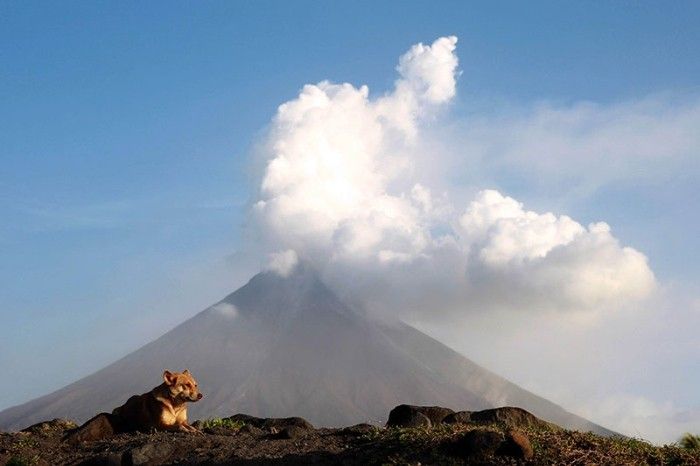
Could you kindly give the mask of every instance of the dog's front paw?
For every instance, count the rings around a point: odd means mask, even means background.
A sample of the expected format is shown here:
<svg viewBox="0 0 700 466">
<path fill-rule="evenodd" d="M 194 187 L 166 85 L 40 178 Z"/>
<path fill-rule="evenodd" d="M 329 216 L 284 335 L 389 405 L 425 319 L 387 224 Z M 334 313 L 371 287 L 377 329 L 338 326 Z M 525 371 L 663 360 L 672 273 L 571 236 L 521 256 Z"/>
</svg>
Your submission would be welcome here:
<svg viewBox="0 0 700 466">
<path fill-rule="evenodd" d="M 180 425 L 180 430 L 184 432 L 193 433 L 202 433 L 200 430 L 188 424 L 184 424 Z"/>
</svg>

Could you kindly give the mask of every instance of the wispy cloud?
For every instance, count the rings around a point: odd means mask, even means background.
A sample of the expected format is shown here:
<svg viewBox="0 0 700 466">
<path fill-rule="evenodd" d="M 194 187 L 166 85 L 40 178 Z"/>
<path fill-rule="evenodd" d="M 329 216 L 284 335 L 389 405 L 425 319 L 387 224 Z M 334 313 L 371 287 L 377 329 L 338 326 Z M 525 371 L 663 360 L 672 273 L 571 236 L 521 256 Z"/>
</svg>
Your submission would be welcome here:
<svg viewBox="0 0 700 466">
<path fill-rule="evenodd" d="M 623 394 L 612 395 L 601 400 L 588 401 L 586 405 L 577 407 L 580 414 L 605 425 L 612 426 L 618 431 L 630 436 L 646 439 L 659 444 L 673 443 L 678 440 L 684 432 L 700 433 L 700 408 L 694 409 L 678 409 L 671 400 L 659 403 L 642 396 Z"/>
<path fill-rule="evenodd" d="M 497 109 L 486 115 L 471 115 L 467 121 L 456 123 L 451 130 L 451 137 L 459 146 L 460 161 L 467 172 L 493 179 L 506 180 L 510 177 L 527 186 L 530 191 L 575 198 L 588 197 L 602 187 L 614 184 L 628 183 L 656 185 L 670 180 L 681 171 L 700 174 L 700 96 L 696 93 L 660 93 L 642 98 L 612 103 L 578 102 L 567 104 L 543 102 L 517 108 Z"/>
<path fill-rule="evenodd" d="M 6 201 L 5 209 L 21 218 L 12 226 L 16 229 L 36 232 L 49 231 L 98 230 L 113 230 L 153 224 L 166 219 L 170 221 L 186 222 L 192 219 L 192 213 L 212 211 L 235 212 L 243 208 L 247 202 L 235 199 L 215 199 L 191 200 L 171 199 L 161 196 L 153 196 L 144 198 L 111 200 L 96 202 L 68 202 L 58 203 L 52 200 L 30 202 L 25 200 L 13 203 Z"/>
</svg>

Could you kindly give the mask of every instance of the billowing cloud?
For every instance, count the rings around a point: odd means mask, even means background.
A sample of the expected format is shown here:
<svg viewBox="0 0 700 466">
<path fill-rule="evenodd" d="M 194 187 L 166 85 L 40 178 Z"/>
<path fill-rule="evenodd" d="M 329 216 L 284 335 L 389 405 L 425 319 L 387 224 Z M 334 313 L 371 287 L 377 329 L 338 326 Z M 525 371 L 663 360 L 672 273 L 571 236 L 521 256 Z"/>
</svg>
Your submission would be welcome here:
<svg viewBox="0 0 700 466">
<path fill-rule="evenodd" d="M 479 193 L 459 220 L 463 249 L 469 252 L 468 273 L 483 285 L 478 294 L 491 293 L 490 283 L 507 283 L 510 293 L 493 293 L 492 299 L 511 301 L 514 307 L 526 297 L 526 302 L 548 301 L 562 309 L 570 308 L 591 310 L 604 309 L 611 304 L 622 305 L 624 300 L 639 300 L 647 296 L 655 285 L 655 279 L 643 254 L 629 247 L 621 247 L 610 231 L 610 227 L 602 222 L 592 224 L 585 228 L 567 216 L 556 216 L 551 213 L 540 214 L 525 210 L 522 204 L 493 190 L 487 190 Z"/>
<path fill-rule="evenodd" d="M 440 38 L 430 46 L 417 45 L 402 57 L 398 69 L 401 76 L 393 93 L 371 101 L 367 86 L 356 88 L 349 84 L 334 84 L 327 82 L 305 86 L 297 98 L 280 106 L 266 147 L 269 159 L 261 184 L 261 199 L 254 207 L 271 239 L 297 251 L 307 258 L 323 255 L 333 259 L 379 255 L 388 260 L 414 257 L 425 248 L 428 240 L 420 219 L 421 211 L 413 200 L 400 192 L 390 193 L 387 187 L 404 175 L 411 162 L 408 152 L 420 119 L 454 96 L 457 60 L 454 52 L 456 37 Z"/>
<path fill-rule="evenodd" d="M 462 312 L 474 307 L 524 310 L 599 311 L 644 298 L 654 289 L 655 280 L 643 253 L 620 245 L 605 222 L 583 226 L 567 216 L 529 211 L 521 203 L 494 190 L 481 190 L 472 201 L 451 200 L 444 189 L 436 196 L 421 177 L 417 161 L 431 157 L 422 152 L 426 146 L 422 129 L 455 96 L 458 67 L 455 37 L 443 37 L 429 45 L 417 44 L 401 57 L 397 69 L 399 77 L 392 92 L 372 99 L 366 86 L 325 82 L 304 86 L 297 98 L 280 105 L 264 146 L 265 166 L 253 215 L 276 264 L 286 270 L 287 257 L 300 258 L 315 264 L 335 287 L 343 289 L 347 297 L 369 308 L 404 310 L 409 315 L 428 305 L 432 314 Z M 356 277 L 349 286 L 348 273 Z"/>
</svg>

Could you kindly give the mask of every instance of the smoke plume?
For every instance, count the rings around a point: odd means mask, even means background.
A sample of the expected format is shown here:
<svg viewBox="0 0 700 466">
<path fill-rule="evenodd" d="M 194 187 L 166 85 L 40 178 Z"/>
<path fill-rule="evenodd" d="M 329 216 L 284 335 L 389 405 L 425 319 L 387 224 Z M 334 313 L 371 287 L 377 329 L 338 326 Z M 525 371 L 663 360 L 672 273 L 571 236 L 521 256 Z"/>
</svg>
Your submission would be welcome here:
<svg viewBox="0 0 700 466">
<path fill-rule="evenodd" d="M 477 309 L 550 310 L 581 312 L 597 312 L 647 297 L 655 287 L 655 279 L 643 253 L 621 245 L 604 222 L 583 226 L 567 216 L 529 211 L 518 201 L 493 189 L 481 189 L 473 199 L 451 199 L 447 184 L 421 178 L 420 163 L 444 164 L 438 154 L 425 153 L 426 141 L 425 126 L 435 123 L 455 95 L 458 72 L 457 37 L 441 37 L 430 45 L 417 44 L 400 57 L 393 91 L 373 98 L 366 86 L 325 82 L 304 86 L 298 97 L 279 106 L 263 148 L 266 162 L 253 215 L 272 258 L 270 267 L 286 275 L 298 258 L 314 265 L 346 298 L 371 310 L 434 318 Z M 429 185 L 442 189 L 437 194 Z"/>
</svg>

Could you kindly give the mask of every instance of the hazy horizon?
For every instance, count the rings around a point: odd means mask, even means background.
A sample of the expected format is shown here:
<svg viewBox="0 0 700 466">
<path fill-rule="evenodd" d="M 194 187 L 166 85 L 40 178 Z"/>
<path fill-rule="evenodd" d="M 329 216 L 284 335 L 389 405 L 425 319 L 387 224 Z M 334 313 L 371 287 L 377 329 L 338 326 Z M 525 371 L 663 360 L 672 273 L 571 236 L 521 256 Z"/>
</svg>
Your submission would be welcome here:
<svg viewBox="0 0 700 466">
<path fill-rule="evenodd" d="M 3 137 L 0 209 L 5 220 L 1 227 L 0 368 L 17 385 L 0 402 L 0 410 L 53 391 L 102 367 L 151 340 L 235 290 L 261 269 L 287 274 L 299 260 L 309 261 L 341 299 L 374 315 L 403 319 L 491 370 L 581 416 L 623 433 L 659 442 L 676 440 L 684 431 L 700 432 L 700 291 L 697 286 L 700 275 L 700 84 L 699 33 L 700 8 L 689 2 L 669 7 L 619 4 L 568 6 L 565 12 L 557 3 L 464 6 L 458 2 L 339 6 L 330 12 L 311 1 L 290 6 L 264 2 L 254 5 L 145 5 L 137 11 L 125 5 L 2 5 L 0 44 L 6 69 L 0 76 L 0 91 L 8 97 L 1 111 Z"/>
</svg>

